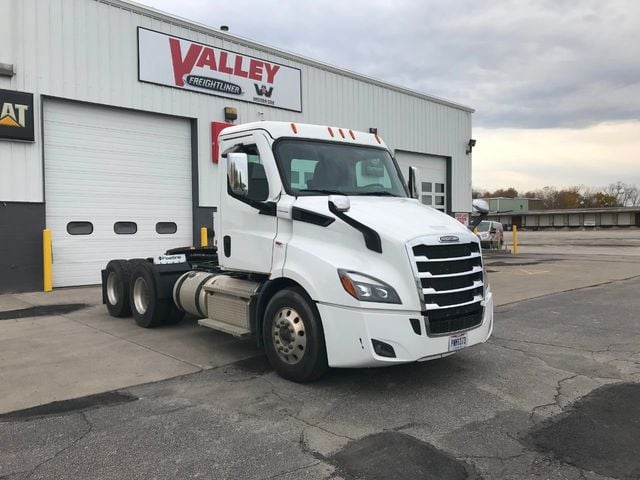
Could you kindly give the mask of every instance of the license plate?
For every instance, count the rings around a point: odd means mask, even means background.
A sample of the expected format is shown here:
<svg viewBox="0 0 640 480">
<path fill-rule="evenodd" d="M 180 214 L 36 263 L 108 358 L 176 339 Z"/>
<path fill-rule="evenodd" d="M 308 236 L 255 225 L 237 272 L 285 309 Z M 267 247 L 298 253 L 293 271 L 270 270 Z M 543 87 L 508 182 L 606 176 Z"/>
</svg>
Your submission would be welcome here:
<svg viewBox="0 0 640 480">
<path fill-rule="evenodd" d="M 464 333 L 453 335 L 449 337 L 449 346 L 448 350 L 453 351 L 461 349 L 467 346 L 467 335 L 468 334 Z"/>
<path fill-rule="evenodd" d="M 177 254 L 173 255 L 162 255 L 154 257 L 154 264 L 160 265 L 173 264 L 182 263 L 186 262 L 186 256 L 183 254 Z"/>
</svg>

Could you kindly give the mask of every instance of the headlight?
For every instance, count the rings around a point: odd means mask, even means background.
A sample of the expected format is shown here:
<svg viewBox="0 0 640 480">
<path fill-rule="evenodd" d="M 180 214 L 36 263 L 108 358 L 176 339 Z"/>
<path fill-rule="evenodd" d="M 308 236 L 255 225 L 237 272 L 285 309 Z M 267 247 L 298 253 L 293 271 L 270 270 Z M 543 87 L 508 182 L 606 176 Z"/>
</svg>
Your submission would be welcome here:
<svg viewBox="0 0 640 480">
<path fill-rule="evenodd" d="M 361 301 L 372 302 L 400 304 L 402 303 L 396 291 L 389 285 L 373 277 L 356 272 L 343 270 L 338 270 L 338 274 L 342 285 L 346 292 L 355 298 Z"/>
</svg>

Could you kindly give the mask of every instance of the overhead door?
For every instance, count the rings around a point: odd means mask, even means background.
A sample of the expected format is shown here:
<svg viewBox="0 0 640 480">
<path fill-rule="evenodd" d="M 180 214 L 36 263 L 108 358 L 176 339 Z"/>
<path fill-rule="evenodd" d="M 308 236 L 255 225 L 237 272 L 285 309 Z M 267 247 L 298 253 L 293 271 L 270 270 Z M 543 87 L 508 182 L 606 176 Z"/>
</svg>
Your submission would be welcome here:
<svg viewBox="0 0 640 480">
<path fill-rule="evenodd" d="M 192 244 L 191 128 L 189 120 L 71 102 L 45 100 L 44 105 L 44 148 L 46 224 L 52 231 L 53 255 L 53 283 L 55 287 L 94 284 L 100 283 L 100 272 L 109 259 L 145 257 L 162 253 L 169 248 Z"/>
<path fill-rule="evenodd" d="M 431 206 L 444 212 L 447 212 L 447 199 L 450 194 L 447 190 L 447 159 L 444 157 L 396 150 L 395 155 L 404 177 L 408 179 L 408 172 L 409 166 L 414 166 L 418 170 L 416 179 L 419 199 L 423 204 Z"/>
</svg>

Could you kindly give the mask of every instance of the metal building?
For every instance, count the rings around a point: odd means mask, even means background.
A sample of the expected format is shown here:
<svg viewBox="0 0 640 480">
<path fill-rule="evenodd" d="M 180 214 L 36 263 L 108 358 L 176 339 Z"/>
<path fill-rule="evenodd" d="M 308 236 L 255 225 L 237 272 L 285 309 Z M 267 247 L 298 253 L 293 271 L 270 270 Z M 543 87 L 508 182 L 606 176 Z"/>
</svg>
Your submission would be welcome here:
<svg viewBox="0 0 640 480">
<path fill-rule="evenodd" d="M 99 270 L 109 258 L 142 256 L 176 246 L 193 244 L 200 226 L 211 226 L 216 204 L 217 151 L 215 143 L 228 106 L 237 110 L 236 124 L 259 120 L 278 120 L 339 126 L 367 132 L 375 128 L 392 149 L 404 172 L 409 164 L 418 166 L 420 198 L 424 203 L 451 214 L 471 211 L 471 121 L 472 109 L 273 48 L 124 0 L 0 0 L 0 13 L 6 27 L 0 30 L 0 291 L 36 290 L 42 287 L 42 229 L 53 231 L 54 287 L 99 283 Z"/>
</svg>

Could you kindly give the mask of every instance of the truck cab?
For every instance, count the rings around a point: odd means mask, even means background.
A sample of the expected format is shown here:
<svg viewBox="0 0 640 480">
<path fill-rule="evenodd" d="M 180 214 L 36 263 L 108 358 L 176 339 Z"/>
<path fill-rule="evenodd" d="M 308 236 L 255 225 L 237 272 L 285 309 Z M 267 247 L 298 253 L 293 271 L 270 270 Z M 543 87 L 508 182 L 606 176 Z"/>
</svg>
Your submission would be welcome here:
<svg viewBox="0 0 640 480">
<path fill-rule="evenodd" d="M 295 381 L 308 381 L 321 376 L 328 367 L 374 367 L 434 359 L 488 340 L 493 330 L 493 301 L 484 269 L 478 238 L 458 221 L 412 198 L 411 191 L 389 149 L 378 135 L 334 127 L 281 122 L 258 122 L 226 128 L 219 137 L 219 206 L 214 225 L 218 259 L 215 265 L 190 265 L 173 284 L 173 302 L 178 309 L 202 317 L 200 324 L 239 336 L 254 335 L 278 374 Z M 135 271 L 129 281 L 131 309 L 136 317 Z"/>
</svg>

